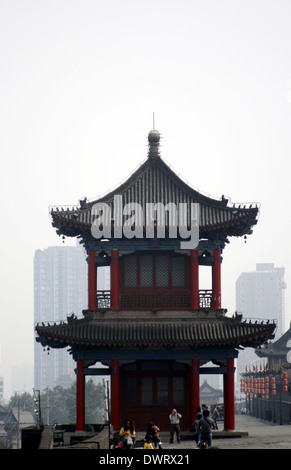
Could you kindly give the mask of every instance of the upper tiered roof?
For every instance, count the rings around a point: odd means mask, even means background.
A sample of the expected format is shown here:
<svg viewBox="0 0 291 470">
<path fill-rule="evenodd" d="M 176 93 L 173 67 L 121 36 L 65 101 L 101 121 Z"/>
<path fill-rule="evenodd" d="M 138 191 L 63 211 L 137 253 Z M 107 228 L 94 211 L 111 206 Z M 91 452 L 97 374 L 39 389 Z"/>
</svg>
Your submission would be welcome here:
<svg viewBox="0 0 291 470">
<path fill-rule="evenodd" d="M 106 202 L 113 209 L 114 195 L 121 195 L 123 205 L 133 202 L 138 203 L 144 208 L 147 203 L 161 203 L 165 206 L 169 203 L 175 203 L 177 207 L 181 203 L 187 203 L 188 210 L 188 224 L 190 228 L 190 211 L 191 203 L 199 203 L 200 214 L 199 233 L 201 238 L 216 240 L 225 240 L 230 236 L 244 236 L 252 233 L 252 227 L 256 224 L 259 211 L 257 206 L 242 204 L 238 205 L 232 204 L 223 196 L 220 200 L 209 197 L 194 189 L 182 180 L 163 160 L 160 155 L 160 133 L 155 130 L 149 133 L 148 138 L 149 149 L 147 158 L 135 172 L 123 183 L 119 187 L 100 198 L 90 202 L 86 200 L 80 202 L 78 207 L 68 209 L 60 207 L 54 207 L 51 211 L 52 223 L 59 235 L 76 236 L 90 233 L 92 224 L 95 218 L 92 214 L 92 207 L 98 202 Z"/>
</svg>

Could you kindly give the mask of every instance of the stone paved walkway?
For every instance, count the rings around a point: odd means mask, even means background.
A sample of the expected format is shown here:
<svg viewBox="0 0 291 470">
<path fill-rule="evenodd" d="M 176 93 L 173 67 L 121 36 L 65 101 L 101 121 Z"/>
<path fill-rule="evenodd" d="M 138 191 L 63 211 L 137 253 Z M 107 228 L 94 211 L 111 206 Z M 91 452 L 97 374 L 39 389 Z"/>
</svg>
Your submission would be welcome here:
<svg viewBox="0 0 291 470">
<path fill-rule="evenodd" d="M 241 432 L 241 437 L 225 437 L 215 438 L 215 430 L 213 433 L 213 447 L 219 449 L 291 449 L 291 425 L 282 425 L 270 423 L 250 416 L 240 415 L 235 415 L 235 430 Z M 190 439 L 183 439 L 179 445 L 176 441 L 172 444 L 169 443 L 169 433 L 164 432 L 160 434 L 163 441 L 163 449 L 196 449 L 196 443 Z M 223 429 L 223 423 L 219 423 L 222 431 Z"/>
</svg>

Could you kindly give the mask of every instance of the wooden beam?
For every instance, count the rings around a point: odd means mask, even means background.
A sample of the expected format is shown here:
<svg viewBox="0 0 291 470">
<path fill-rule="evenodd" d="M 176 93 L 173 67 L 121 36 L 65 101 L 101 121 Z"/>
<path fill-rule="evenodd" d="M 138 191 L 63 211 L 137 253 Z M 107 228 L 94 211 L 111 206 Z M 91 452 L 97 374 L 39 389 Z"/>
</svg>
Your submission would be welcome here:
<svg viewBox="0 0 291 470">
<path fill-rule="evenodd" d="M 205 374 L 212 374 L 210 375 L 219 374 L 224 374 L 227 372 L 227 368 L 224 366 L 220 366 L 222 367 L 201 367 L 199 373 L 200 371 L 200 375 Z"/>
<path fill-rule="evenodd" d="M 100 376 L 111 375 L 111 369 L 110 367 L 108 368 L 85 368 L 84 371 L 84 375 L 89 375 Z"/>
</svg>

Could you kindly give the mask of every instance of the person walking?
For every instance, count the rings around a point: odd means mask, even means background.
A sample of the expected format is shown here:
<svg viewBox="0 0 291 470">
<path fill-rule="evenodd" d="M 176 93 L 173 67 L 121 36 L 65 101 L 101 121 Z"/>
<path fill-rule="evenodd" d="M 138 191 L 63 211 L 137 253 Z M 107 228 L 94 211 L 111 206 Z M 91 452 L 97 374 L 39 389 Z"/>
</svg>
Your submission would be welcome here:
<svg viewBox="0 0 291 470">
<path fill-rule="evenodd" d="M 217 420 L 219 416 L 218 410 L 217 410 L 216 406 L 214 406 L 212 411 L 211 418 L 213 419 L 216 431 L 217 430 L 218 430 Z"/>
<path fill-rule="evenodd" d="M 199 433 L 200 433 L 199 428 L 199 423 L 202 418 L 202 416 L 201 412 L 198 412 L 197 415 L 195 422 L 194 421 L 192 429 L 194 433 L 194 440 L 198 445 Z"/>
<path fill-rule="evenodd" d="M 180 430 L 180 420 L 182 417 L 183 416 L 179 413 L 178 413 L 176 409 L 173 409 L 169 416 L 170 424 L 171 425 L 170 432 L 170 443 L 173 443 L 174 439 L 174 435 L 176 434 L 177 438 L 177 442 L 180 443 L 180 439 L 181 435 Z"/>
</svg>

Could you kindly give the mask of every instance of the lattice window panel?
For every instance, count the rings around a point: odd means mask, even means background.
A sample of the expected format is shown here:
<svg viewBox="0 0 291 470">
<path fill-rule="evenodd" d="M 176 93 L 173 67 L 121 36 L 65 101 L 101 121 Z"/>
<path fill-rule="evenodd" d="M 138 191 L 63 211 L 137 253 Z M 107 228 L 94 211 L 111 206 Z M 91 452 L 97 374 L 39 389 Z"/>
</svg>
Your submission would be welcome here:
<svg viewBox="0 0 291 470">
<path fill-rule="evenodd" d="M 168 255 L 164 256 L 157 256 L 156 259 L 156 287 L 167 287 L 169 284 L 168 260 Z"/>
<path fill-rule="evenodd" d="M 140 286 L 143 287 L 152 287 L 153 285 L 153 258 L 150 254 L 145 256 L 141 256 L 140 259 Z"/>
<path fill-rule="evenodd" d="M 137 404 L 137 378 L 135 377 L 126 377 L 125 382 L 125 399 L 126 405 L 131 406 L 136 406 Z"/>
<path fill-rule="evenodd" d="M 184 287 L 185 285 L 185 258 L 181 256 L 179 257 L 173 257 L 172 260 L 172 286 L 175 287 Z"/>
<path fill-rule="evenodd" d="M 158 405 L 168 405 L 168 395 L 169 385 L 169 381 L 168 377 L 158 377 L 157 380 L 157 401 Z"/>
<path fill-rule="evenodd" d="M 174 375 L 173 380 L 173 398 L 174 406 L 181 405 L 185 404 L 184 403 L 184 377 L 175 377 Z"/>
<path fill-rule="evenodd" d="M 152 405 L 153 403 L 153 381 L 152 377 L 142 377 L 142 387 L 141 404 L 145 406 L 148 405 Z"/>
<path fill-rule="evenodd" d="M 129 255 L 124 257 L 124 286 L 127 287 L 137 287 L 137 257 L 134 255 Z"/>
</svg>

